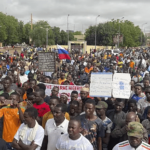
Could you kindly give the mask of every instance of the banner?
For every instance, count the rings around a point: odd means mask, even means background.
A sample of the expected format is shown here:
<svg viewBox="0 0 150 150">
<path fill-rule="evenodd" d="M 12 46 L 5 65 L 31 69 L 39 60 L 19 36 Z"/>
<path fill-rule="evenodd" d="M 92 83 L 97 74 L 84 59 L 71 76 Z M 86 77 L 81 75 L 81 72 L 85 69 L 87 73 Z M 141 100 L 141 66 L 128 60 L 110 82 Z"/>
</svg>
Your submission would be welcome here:
<svg viewBox="0 0 150 150">
<path fill-rule="evenodd" d="M 112 87 L 112 73 L 107 73 L 103 72 L 105 73 L 92 73 L 91 76 L 90 92 L 90 96 L 93 97 L 111 97 Z"/>
<path fill-rule="evenodd" d="M 45 94 L 49 96 L 51 95 L 51 91 L 53 88 L 53 87 L 57 86 L 59 88 L 59 92 L 58 97 L 60 97 L 60 94 L 63 93 L 67 93 L 69 96 L 69 100 L 68 101 L 72 100 L 71 99 L 70 95 L 71 97 L 71 94 L 72 91 L 77 91 L 78 93 L 78 99 L 80 99 L 80 91 L 82 87 L 83 86 L 69 85 L 62 85 L 52 84 L 48 84 L 44 83 L 46 86 Z"/>
</svg>

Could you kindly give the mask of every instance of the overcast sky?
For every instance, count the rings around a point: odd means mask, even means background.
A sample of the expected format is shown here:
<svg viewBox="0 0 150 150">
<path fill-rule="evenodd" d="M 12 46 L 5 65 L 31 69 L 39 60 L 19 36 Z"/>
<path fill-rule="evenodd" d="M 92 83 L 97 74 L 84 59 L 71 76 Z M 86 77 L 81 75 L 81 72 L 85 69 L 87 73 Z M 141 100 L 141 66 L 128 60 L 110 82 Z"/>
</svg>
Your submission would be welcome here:
<svg viewBox="0 0 150 150">
<path fill-rule="evenodd" d="M 33 16 L 33 23 L 38 22 L 36 21 L 43 20 L 48 21 L 49 25 L 53 27 L 53 26 L 57 26 L 64 30 L 68 29 L 67 28 L 67 15 L 70 14 L 69 19 L 69 29 L 77 31 L 77 30 L 82 31 L 83 31 L 91 25 L 94 25 L 96 21 L 96 16 L 99 15 L 101 16 L 97 19 L 97 23 L 101 23 L 106 22 L 114 18 L 115 19 L 120 19 L 124 16 L 124 20 L 129 20 L 138 25 L 141 27 L 142 25 L 143 24 L 147 22 L 147 25 L 144 25 L 145 30 L 146 32 L 150 32 L 150 0 L 0 0 L 0 11 L 9 15 L 13 15 L 14 16 L 19 20 L 21 20 L 25 22 L 25 23 L 30 21 L 31 12 Z"/>
</svg>

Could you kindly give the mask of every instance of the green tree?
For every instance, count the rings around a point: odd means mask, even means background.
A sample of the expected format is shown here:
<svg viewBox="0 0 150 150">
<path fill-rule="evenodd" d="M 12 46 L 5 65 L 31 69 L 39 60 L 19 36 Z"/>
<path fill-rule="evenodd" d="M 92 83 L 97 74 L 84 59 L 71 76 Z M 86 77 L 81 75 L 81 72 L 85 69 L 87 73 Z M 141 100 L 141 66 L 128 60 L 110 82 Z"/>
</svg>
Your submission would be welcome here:
<svg viewBox="0 0 150 150">
<path fill-rule="evenodd" d="M 73 33 L 75 34 L 73 35 L 82 35 L 81 31 L 77 31 Z"/>
<path fill-rule="evenodd" d="M 23 42 L 26 42 L 24 43 L 29 44 L 29 38 L 31 30 L 31 26 L 30 23 L 26 23 L 24 26 L 24 37 Z"/>
<path fill-rule="evenodd" d="M 113 42 L 113 36 L 119 34 L 120 31 L 120 35 L 123 35 L 123 43 L 120 43 L 120 46 L 129 46 L 127 47 L 140 46 L 141 44 L 141 39 L 140 41 L 141 34 L 143 34 L 139 26 L 135 26 L 132 22 L 127 20 L 125 21 L 120 21 L 119 19 L 117 20 L 112 20 L 106 23 L 102 24 L 98 24 L 97 27 L 93 26 L 91 26 L 86 30 L 85 35 L 85 39 L 86 39 L 88 44 L 90 45 L 94 45 L 95 43 L 95 29 L 96 31 L 97 39 L 96 41 L 97 45 L 106 45 L 104 46 L 110 45 L 114 46 L 115 44 Z M 142 42 L 144 42 L 145 38 L 144 37 Z"/>
<path fill-rule="evenodd" d="M 63 30 L 62 29 L 60 33 L 61 37 L 61 45 L 66 45 L 68 41 L 68 37 L 67 33 Z"/>
<path fill-rule="evenodd" d="M 37 23 L 33 25 L 33 29 L 30 33 L 30 37 L 32 38 L 32 42 L 37 46 L 41 46 L 46 45 L 46 41 L 47 35 L 46 37 L 47 33 L 46 33 L 47 31 L 46 30 L 48 29 L 48 45 L 52 45 L 55 44 L 53 32 L 51 28 L 47 22 L 45 21 L 41 21 L 37 22 Z"/>
<path fill-rule="evenodd" d="M 21 21 L 19 21 L 18 24 L 18 39 L 19 43 L 22 43 L 26 41 L 24 41 L 25 37 L 25 32 L 24 23 Z"/>
<path fill-rule="evenodd" d="M 55 44 L 60 44 L 62 40 L 61 38 L 60 29 L 59 27 L 55 27 L 54 26 L 53 31 L 54 36 Z"/>
<path fill-rule="evenodd" d="M 73 32 L 69 32 L 69 39 L 70 41 L 74 40 L 74 33 Z"/>
</svg>

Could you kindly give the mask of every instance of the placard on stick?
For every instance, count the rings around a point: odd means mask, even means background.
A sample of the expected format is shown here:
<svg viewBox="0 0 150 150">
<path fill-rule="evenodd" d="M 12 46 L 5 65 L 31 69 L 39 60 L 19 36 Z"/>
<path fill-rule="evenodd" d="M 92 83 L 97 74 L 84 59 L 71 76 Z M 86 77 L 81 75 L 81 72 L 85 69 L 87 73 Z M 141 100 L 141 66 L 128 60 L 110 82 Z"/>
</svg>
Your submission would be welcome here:
<svg viewBox="0 0 150 150">
<path fill-rule="evenodd" d="M 111 97 L 112 87 L 112 73 L 92 73 L 91 76 L 90 92 L 90 96 L 93 97 Z"/>
<path fill-rule="evenodd" d="M 55 53 L 53 52 L 40 52 L 38 53 L 38 57 L 39 65 L 38 63 L 39 67 L 39 70 L 43 72 L 54 72 L 55 70 L 55 64 L 56 66 L 55 59 Z"/>
<path fill-rule="evenodd" d="M 113 76 L 113 97 L 118 98 L 124 98 L 129 99 L 131 91 L 131 87 L 130 82 L 131 82 L 131 78 L 130 74 L 124 73 L 115 73 Z"/>
</svg>

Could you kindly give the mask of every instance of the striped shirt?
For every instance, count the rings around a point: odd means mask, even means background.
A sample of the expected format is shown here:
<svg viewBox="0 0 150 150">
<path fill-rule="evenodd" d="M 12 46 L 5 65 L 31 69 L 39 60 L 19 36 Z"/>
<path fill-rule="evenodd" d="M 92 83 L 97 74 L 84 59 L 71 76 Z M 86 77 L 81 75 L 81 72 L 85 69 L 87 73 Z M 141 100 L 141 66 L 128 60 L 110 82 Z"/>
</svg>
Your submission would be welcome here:
<svg viewBox="0 0 150 150">
<path fill-rule="evenodd" d="M 117 144 L 113 149 L 114 150 L 150 150 L 150 145 L 144 142 L 142 142 L 140 146 L 135 149 L 136 148 L 131 147 L 131 146 L 128 140 Z"/>
</svg>

